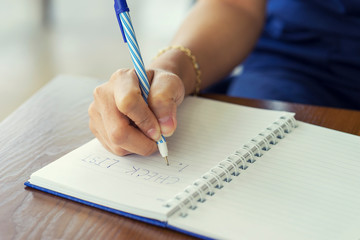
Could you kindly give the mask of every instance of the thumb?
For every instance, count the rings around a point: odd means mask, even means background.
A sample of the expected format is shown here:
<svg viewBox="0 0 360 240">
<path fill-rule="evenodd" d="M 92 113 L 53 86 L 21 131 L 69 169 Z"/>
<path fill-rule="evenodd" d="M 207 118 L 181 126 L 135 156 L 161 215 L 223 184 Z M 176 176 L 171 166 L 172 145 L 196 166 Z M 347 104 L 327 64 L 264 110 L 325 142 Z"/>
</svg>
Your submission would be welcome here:
<svg viewBox="0 0 360 240">
<path fill-rule="evenodd" d="M 177 124 L 176 115 L 176 104 L 172 101 L 167 101 L 162 101 L 162 103 L 161 104 L 157 104 L 156 107 L 152 108 L 153 111 L 158 120 L 160 126 L 161 132 L 165 137 L 171 136 L 174 132 L 176 128 Z"/>
<path fill-rule="evenodd" d="M 170 136 L 174 133 L 177 125 L 176 114 L 178 105 L 183 101 L 185 92 L 183 83 L 179 77 L 175 74 L 159 70 L 155 70 L 154 73 L 148 99 L 149 106 L 154 114 L 158 120 L 160 126 L 161 132 L 165 137 Z"/>
</svg>

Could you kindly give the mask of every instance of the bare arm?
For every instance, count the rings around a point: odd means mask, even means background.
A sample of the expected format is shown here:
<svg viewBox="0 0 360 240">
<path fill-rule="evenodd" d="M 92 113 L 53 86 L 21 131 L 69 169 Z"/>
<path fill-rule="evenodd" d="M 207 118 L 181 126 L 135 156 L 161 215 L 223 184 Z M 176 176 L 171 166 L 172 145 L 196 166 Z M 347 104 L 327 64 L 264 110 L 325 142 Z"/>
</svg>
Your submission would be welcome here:
<svg viewBox="0 0 360 240">
<path fill-rule="evenodd" d="M 195 5 L 173 39 L 170 45 L 181 45 L 189 48 L 196 57 L 202 72 L 202 87 L 208 86 L 224 77 L 247 56 L 254 46 L 261 31 L 264 19 L 266 2 L 265 0 L 199 0 Z M 196 77 L 190 60 L 183 54 L 175 50 L 172 50 L 160 56 L 159 58 L 152 62 L 151 67 L 167 70 L 176 74 L 184 81 L 186 92 L 189 93 L 193 91 Z"/>
</svg>

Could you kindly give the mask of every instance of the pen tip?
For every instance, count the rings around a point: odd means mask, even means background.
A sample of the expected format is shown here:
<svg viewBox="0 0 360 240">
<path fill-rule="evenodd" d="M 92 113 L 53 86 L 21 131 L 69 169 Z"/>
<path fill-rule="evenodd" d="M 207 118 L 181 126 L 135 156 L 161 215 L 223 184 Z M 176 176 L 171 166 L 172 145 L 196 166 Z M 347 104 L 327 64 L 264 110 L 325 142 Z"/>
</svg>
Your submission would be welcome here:
<svg viewBox="0 0 360 240">
<path fill-rule="evenodd" d="M 169 166 L 169 162 L 167 157 L 165 157 L 166 162 L 167 166 Z"/>
</svg>

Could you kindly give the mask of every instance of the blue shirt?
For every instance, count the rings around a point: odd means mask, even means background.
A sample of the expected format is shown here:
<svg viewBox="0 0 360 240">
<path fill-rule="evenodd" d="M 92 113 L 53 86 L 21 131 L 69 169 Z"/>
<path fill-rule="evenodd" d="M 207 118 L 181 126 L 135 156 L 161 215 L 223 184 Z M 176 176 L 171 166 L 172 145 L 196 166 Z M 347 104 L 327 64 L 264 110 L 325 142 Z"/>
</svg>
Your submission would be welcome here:
<svg viewBox="0 0 360 240">
<path fill-rule="evenodd" d="M 306 29 L 310 31 L 315 31 L 322 34 L 336 35 L 350 37 L 355 37 L 360 38 L 360 0 L 269 0 L 267 11 L 269 21 L 276 19 L 280 22 L 277 27 L 267 25 L 268 30 L 275 31 L 281 31 L 281 28 L 286 28 L 285 24 L 290 24 L 299 28 Z"/>
<path fill-rule="evenodd" d="M 244 71 L 240 76 L 231 78 L 229 87 L 227 91 L 229 95 L 244 97 L 279 100 L 304 103 L 337 107 L 360 109 L 360 0 L 268 0 L 267 17 L 263 32 L 253 52 L 244 63 Z"/>
</svg>

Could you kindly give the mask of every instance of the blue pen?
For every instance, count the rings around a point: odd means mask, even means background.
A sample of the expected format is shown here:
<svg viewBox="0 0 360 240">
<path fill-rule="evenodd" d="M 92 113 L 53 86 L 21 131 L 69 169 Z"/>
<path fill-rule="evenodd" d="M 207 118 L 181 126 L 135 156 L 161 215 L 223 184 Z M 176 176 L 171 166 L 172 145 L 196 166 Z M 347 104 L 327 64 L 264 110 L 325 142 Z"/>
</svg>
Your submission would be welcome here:
<svg viewBox="0 0 360 240">
<path fill-rule="evenodd" d="M 141 56 L 140 49 L 137 42 L 134 29 L 133 28 L 132 23 L 130 18 L 129 9 L 127 5 L 126 0 L 114 0 L 114 6 L 119 25 L 123 36 L 124 42 L 127 43 L 134 66 L 137 76 L 139 80 L 142 95 L 146 103 L 150 88 L 150 85 L 146 73 L 144 64 Z M 168 151 L 166 142 L 165 138 L 161 135 L 161 139 L 157 143 L 159 151 L 161 156 L 165 158 L 167 165 L 169 165 L 168 158 Z"/>
</svg>

